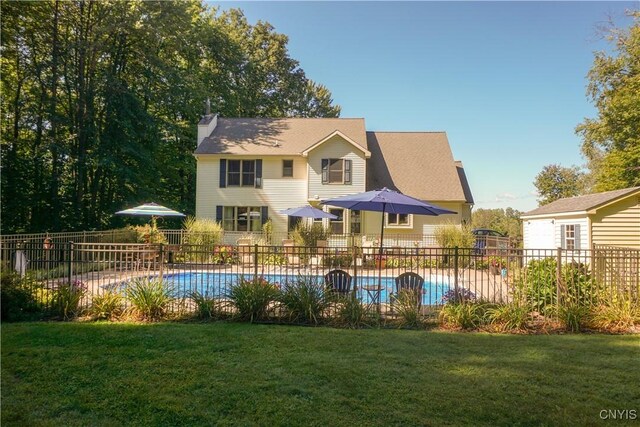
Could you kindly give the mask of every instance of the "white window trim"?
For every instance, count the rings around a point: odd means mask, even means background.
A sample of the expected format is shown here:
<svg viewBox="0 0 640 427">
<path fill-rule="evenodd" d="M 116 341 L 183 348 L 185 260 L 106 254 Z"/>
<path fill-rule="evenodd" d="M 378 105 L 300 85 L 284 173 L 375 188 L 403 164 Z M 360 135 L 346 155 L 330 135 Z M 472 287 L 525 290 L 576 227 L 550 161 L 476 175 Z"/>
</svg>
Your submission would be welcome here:
<svg viewBox="0 0 640 427">
<path fill-rule="evenodd" d="M 225 222 L 233 222 L 233 230 L 225 230 L 231 232 L 257 232 L 252 230 L 251 229 L 251 223 L 256 221 L 256 218 L 251 219 L 247 218 L 247 226 L 248 230 L 244 231 L 238 229 L 239 216 L 238 211 L 239 208 L 247 208 L 249 212 L 258 211 L 258 222 L 262 225 L 261 207 L 257 206 L 223 206 L 223 212 L 222 223 L 224 228 Z M 224 216 L 227 208 L 233 208 L 233 218 L 227 218 Z"/>
<path fill-rule="evenodd" d="M 254 187 L 255 189 L 257 179 L 256 174 L 256 159 L 227 159 L 226 182 L 226 187 L 238 188 L 247 187 Z M 230 173 L 230 169 L 229 164 L 230 161 L 240 161 L 240 170 L 239 174 L 240 178 L 240 182 L 239 185 L 232 184 L 232 185 L 229 184 L 230 180 L 229 177 Z M 244 162 L 254 162 L 253 176 L 254 176 L 252 184 L 243 184 L 244 168 Z"/>
<path fill-rule="evenodd" d="M 295 163 L 293 159 L 282 159 L 282 178 L 289 179 L 293 179 L 295 174 L 295 170 L 294 165 Z M 286 161 L 291 161 L 292 165 L 291 166 L 291 176 L 288 176 L 284 175 L 284 162 Z"/>
<path fill-rule="evenodd" d="M 385 212 L 385 227 L 387 228 L 408 229 L 412 229 L 413 227 L 413 215 L 411 214 L 407 214 L 408 216 L 408 224 L 390 224 L 389 221 L 389 214 Z"/>
</svg>

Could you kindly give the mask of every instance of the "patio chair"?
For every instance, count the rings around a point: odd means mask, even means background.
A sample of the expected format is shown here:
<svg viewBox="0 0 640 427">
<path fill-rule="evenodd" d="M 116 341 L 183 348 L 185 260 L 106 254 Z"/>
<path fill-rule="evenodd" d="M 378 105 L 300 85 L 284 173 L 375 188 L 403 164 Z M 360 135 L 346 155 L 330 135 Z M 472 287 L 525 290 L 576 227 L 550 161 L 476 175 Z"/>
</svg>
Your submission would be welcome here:
<svg viewBox="0 0 640 427">
<path fill-rule="evenodd" d="M 344 270 L 338 269 L 334 269 L 325 275 L 325 284 L 328 291 L 341 296 L 347 296 L 351 289 L 352 280 L 352 276 Z"/>
<path fill-rule="evenodd" d="M 252 240 L 248 238 L 241 238 L 237 240 L 238 252 L 240 263 L 244 265 L 248 265 L 253 264 L 254 260 L 253 252 L 251 246 Z"/>
<path fill-rule="evenodd" d="M 283 252 L 286 258 L 287 264 L 292 265 L 300 265 L 300 257 L 296 250 L 294 241 L 291 239 L 283 239 L 282 243 L 283 247 Z"/>
<path fill-rule="evenodd" d="M 423 287 L 425 281 L 423 277 L 416 273 L 412 272 L 406 272 L 395 278 L 395 294 L 396 298 L 400 293 L 405 290 L 415 292 L 417 299 L 417 304 L 420 308 L 422 303 Z"/>
</svg>

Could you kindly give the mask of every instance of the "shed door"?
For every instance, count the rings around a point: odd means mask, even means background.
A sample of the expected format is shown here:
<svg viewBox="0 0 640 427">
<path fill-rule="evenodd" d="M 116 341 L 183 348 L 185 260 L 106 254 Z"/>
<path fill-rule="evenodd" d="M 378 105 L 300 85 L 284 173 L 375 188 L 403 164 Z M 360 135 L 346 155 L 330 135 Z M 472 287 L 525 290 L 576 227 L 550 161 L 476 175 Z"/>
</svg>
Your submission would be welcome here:
<svg viewBox="0 0 640 427">
<path fill-rule="evenodd" d="M 554 224 L 549 220 L 530 220 L 528 224 L 526 222 L 524 227 L 528 227 L 528 241 L 525 248 L 532 249 L 555 249 Z"/>
</svg>

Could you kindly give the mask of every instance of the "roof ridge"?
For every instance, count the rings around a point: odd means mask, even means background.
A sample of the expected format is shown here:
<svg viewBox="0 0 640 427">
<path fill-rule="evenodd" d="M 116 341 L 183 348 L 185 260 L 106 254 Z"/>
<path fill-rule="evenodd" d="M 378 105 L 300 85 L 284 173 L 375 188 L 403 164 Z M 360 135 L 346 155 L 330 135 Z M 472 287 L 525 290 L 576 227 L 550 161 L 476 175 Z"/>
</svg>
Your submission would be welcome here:
<svg viewBox="0 0 640 427">
<path fill-rule="evenodd" d="M 441 131 L 369 131 L 368 129 L 367 133 L 445 133 L 447 132 L 443 130 Z"/>
<path fill-rule="evenodd" d="M 219 116 L 218 119 L 235 120 L 297 120 L 365 120 L 364 117 L 306 117 L 231 117 Z"/>
</svg>

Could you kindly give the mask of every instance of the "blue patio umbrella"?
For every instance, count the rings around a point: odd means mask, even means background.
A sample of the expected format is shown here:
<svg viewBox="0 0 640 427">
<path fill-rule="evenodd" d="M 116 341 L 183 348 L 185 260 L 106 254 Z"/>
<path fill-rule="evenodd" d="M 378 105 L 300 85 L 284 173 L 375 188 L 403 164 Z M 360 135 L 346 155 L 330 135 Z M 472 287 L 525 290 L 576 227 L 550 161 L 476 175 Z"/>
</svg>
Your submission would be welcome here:
<svg viewBox="0 0 640 427">
<path fill-rule="evenodd" d="M 324 211 L 313 207 L 309 205 L 300 207 L 287 209 L 285 210 L 279 211 L 279 213 L 288 215 L 289 216 L 310 218 L 317 219 L 327 218 L 331 219 L 335 219 L 339 218 L 335 215 L 325 212 Z"/>
<path fill-rule="evenodd" d="M 345 196 L 327 200 L 320 202 L 324 204 L 341 207 L 354 210 L 358 210 L 382 212 L 381 235 L 379 251 L 380 259 L 382 255 L 384 230 L 384 213 L 405 214 L 414 214 L 435 216 L 443 214 L 456 214 L 457 212 L 448 210 L 422 201 L 385 187 L 380 190 L 376 190 Z M 380 264 L 378 282 L 378 287 L 381 288 L 381 262 Z"/>
</svg>

